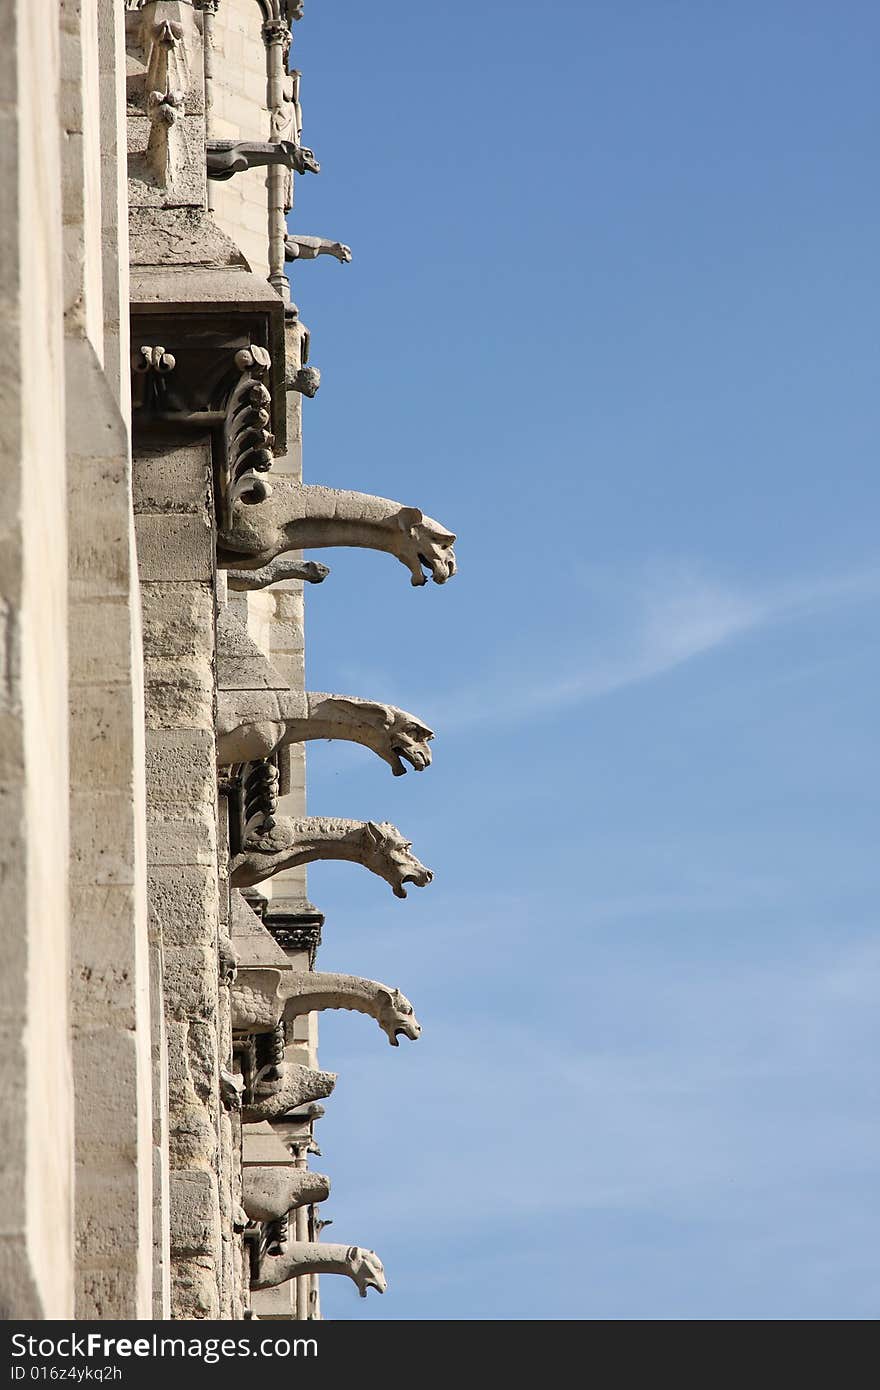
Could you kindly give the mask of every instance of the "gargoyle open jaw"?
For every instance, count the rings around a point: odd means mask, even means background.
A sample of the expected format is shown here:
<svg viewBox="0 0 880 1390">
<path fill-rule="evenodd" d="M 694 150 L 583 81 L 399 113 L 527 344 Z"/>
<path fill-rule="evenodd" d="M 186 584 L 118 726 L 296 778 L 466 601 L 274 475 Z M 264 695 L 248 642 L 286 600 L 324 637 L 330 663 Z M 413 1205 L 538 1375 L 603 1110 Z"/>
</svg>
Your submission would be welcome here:
<svg viewBox="0 0 880 1390">
<path fill-rule="evenodd" d="M 436 583 L 441 585 L 456 574 L 456 561 L 451 546 L 443 558 L 428 559 L 423 553 L 419 552 L 418 559 L 425 572 L 420 579 L 413 574 L 412 581 L 413 586 L 422 586 L 427 584 L 429 576 Z"/>
<path fill-rule="evenodd" d="M 392 765 L 392 771 L 395 776 L 405 775 L 407 770 L 404 765 L 404 761 L 410 764 L 413 770 L 421 772 L 430 765 L 430 756 L 426 757 L 420 753 L 413 754 L 399 746 L 394 746 L 391 750 L 394 761 Z"/>
<path fill-rule="evenodd" d="M 421 888 L 429 885 L 433 879 L 433 871 L 426 869 L 421 873 L 413 873 L 404 875 L 393 888 L 394 895 L 399 898 L 405 899 L 407 895 L 405 884 L 410 883 L 417 887 Z"/>
</svg>

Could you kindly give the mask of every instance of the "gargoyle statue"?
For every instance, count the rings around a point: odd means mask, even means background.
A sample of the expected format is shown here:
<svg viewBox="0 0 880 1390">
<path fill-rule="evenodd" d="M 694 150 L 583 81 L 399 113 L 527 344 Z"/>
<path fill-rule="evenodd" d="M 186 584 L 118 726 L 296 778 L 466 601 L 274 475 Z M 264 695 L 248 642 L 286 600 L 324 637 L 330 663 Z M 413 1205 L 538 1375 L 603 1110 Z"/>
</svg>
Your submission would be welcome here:
<svg viewBox="0 0 880 1390">
<path fill-rule="evenodd" d="M 255 167 L 282 166 L 301 174 L 320 172 L 320 165 L 310 148 L 288 141 L 261 142 L 257 141 L 239 141 L 225 139 L 208 141 L 206 147 L 207 177 L 220 181 L 229 180 L 236 174 Z"/>
<path fill-rule="evenodd" d="M 278 1165 L 252 1166 L 247 1164 L 242 1171 L 244 1209 L 251 1220 L 267 1222 L 280 1219 L 297 1207 L 323 1202 L 329 1196 L 331 1185 L 329 1177 L 311 1171 Z"/>
<path fill-rule="evenodd" d="M 388 882 L 397 898 L 406 898 L 406 882 L 422 888 L 432 882 L 433 874 L 411 852 L 411 845 L 392 824 L 312 817 L 295 818 L 279 817 L 271 830 L 250 835 L 230 864 L 230 884 L 237 888 L 253 886 L 287 869 L 303 864 L 330 859 L 359 863 Z"/>
<path fill-rule="evenodd" d="M 405 774 L 404 760 L 419 772 L 430 766 L 433 731 L 410 713 L 393 706 L 363 699 L 316 692 L 257 690 L 242 691 L 232 690 L 218 692 L 217 735 L 218 765 L 227 766 L 268 758 L 274 750 L 287 744 L 319 739 L 340 739 L 366 746 L 387 763 L 396 777 Z"/>
<path fill-rule="evenodd" d="M 292 1242 L 284 1254 L 266 1257 L 262 1260 L 258 1277 L 251 1280 L 251 1288 L 255 1290 L 273 1287 L 304 1274 L 345 1274 L 355 1282 L 361 1297 L 366 1297 L 369 1287 L 383 1294 L 387 1288 L 387 1281 L 382 1263 L 375 1252 L 360 1247 L 318 1242 Z"/>
<path fill-rule="evenodd" d="M 399 1046 L 398 1038 L 401 1034 L 411 1040 L 419 1039 L 421 1028 L 412 1005 L 399 989 L 359 977 L 328 972 L 296 971 L 285 976 L 282 987 L 285 1000 L 284 1017 L 287 1021 L 297 1016 L 328 1009 L 342 1009 L 362 1012 L 374 1018 L 393 1046 Z"/>
<path fill-rule="evenodd" d="M 259 569 L 287 551 L 341 546 L 374 549 L 394 555 L 410 572 L 412 585 L 421 586 L 427 583 L 426 570 L 437 584 L 443 584 L 457 572 L 453 545 L 456 535 L 418 509 L 367 494 L 306 485 L 282 476 L 273 479 L 272 495 L 257 505 L 237 502 L 233 505 L 229 527 L 218 535 L 218 565 L 222 568 Z"/>
<path fill-rule="evenodd" d="M 333 1091 L 337 1078 L 336 1074 L 317 1070 L 298 1064 L 285 1062 L 280 1069 L 281 1076 L 279 1081 L 270 1083 L 272 1090 L 258 1085 L 251 1101 L 242 1105 L 242 1123 L 254 1123 L 279 1117 L 291 1109 L 308 1101 L 327 1097 Z"/>
<path fill-rule="evenodd" d="M 264 589 L 274 584 L 293 579 L 317 584 L 323 582 L 330 572 L 329 568 L 319 562 L 288 559 L 284 556 L 259 569 L 251 570 L 226 570 L 227 585 L 231 590 L 247 592 Z"/>
<path fill-rule="evenodd" d="M 313 260 L 322 255 L 334 256 L 341 264 L 350 263 L 352 259 L 351 248 L 340 242 L 317 237 L 291 233 L 285 239 L 285 261 L 290 262 L 298 260 Z"/>
</svg>

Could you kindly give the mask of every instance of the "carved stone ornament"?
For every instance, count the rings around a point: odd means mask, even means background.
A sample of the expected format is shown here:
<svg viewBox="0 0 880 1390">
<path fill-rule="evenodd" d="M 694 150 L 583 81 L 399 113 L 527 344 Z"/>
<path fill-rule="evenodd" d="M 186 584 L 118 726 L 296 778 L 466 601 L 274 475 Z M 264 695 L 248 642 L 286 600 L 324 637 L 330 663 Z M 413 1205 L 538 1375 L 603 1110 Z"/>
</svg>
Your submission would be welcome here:
<svg viewBox="0 0 880 1390">
<path fill-rule="evenodd" d="M 291 559 L 283 557 L 258 570 L 226 570 L 227 587 L 236 591 L 250 592 L 263 589 L 275 584 L 289 580 L 297 580 L 315 584 L 323 582 L 330 572 L 330 568 L 318 562 Z"/>
<path fill-rule="evenodd" d="M 245 838 L 240 852 L 234 855 L 230 864 L 230 883 L 236 887 L 250 887 L 290 868 L 323 860 L 338 860 L 360 864 L 389 883 L 396 897 L 405 899 L 407 882 L 421 888 L 431 883 L 434 874 L 413 855 L 411 844 L 392 823 L 311 817 L 295 818 L 281 817 L 267 831 L 253 831 Z"/>
<path fill-rule="evenodd" d="M 267 166 L 281 166 L 302 174 L 320 172 L 320 165 L 311 149 L 290 141 L 264 142 L 224 140 L 212 140 L 207 143 L 206 152 L 208 178 L 220 181 L 225 181 L 248 169 Z"/>
<path fill-rule="evenodd" d="M 455 534 L 419 510 L 387 499 L 361 493 L 301 484 L 289 478 L 279 478 L 270 500 L 257 508 L 234 506 L 228 523 L 218 536 L 218 564 L 224 568 L 261 568 L 286 552 L 338 546 L 368 548 L 392 554 L 409 570 L 414 587 L 427 584 L 426 570 L 435 583 L 443 584 L 456 573 Z"/>
<path fill-rule="evenodd" d="M 266 1257 L 261 1261 L 258 1274 L 251 1280 L 251 1288 L 255 1290 L 273 1287 L 305 1274 L 342 1274 L 353 1280 L 361 1297 L 366 1297 L 368 1289 L 373 1288 L 381 1294 L 387 1290 L 387 1281 L 382 1263 L 375 1252 L 360 1247 L 318 1242 L 292 1242 L 284 1254 Z"/>
<path fill-rule="evenodd" d="M 271 367 L 271 359 L 265 348 L 253 345 L 236 352 L 234 360 L 239 379 L 228 397 L 225 411 L 224 436 L 225 465 L 221 482 L 221 514 L 228 514 L 237 502 L 251 505 L 264 500 L 271 494 L 271 488 L 262 476 L 272 467 L 274 436 L 269 428 L 271 419 L 271 395 L 264 381 Z"/>
<path fill-rule="evenodd" d="M 244 1086 L 244 1081 L 241 1075 L 231 1073 L 220 1069 L 220 1093 L 222 1104 L 227 1111 L 236 1112 L 241 1109 Z"/>
<path fill-rule="evenodd" d="M 321 380 L 321 372 L 319 368 L 312 366 L 302 366 L 293 375 L 286 379 L 285 385 L 287 390 L 294 390 L 309 398 L 314 398 L 320 388 Z"/>
<path fill-rule="evenodd" d="M 433 731 L 414 715 L 391 705 L 353 697 L 313 692 L 258 690 L 218 692 L 217 749 L 219 766 L 231 766 L 270 756 L 279 746 L 318 739 L 338 739 L 366 746 L 390 766 L 395 777 L 406 773 L 405 762 L 418 772 L 430 766 Z"/>
<path fill-rule="evenodd" d="M 230 987 L 231 1020 L 233 1031 L 239 1034 L 252 1034 L 272 1031 L 277 1027 L 283 1013 L 284 1001 L 280 991 L 283 972 L 277 968 L 239 967 L 235 980 Z"/>
<path fill-rule="evenodd" d="M 132 374 L 132 406 L 136 409 L 162 410 L 165 406 L 167 393 L 167 378 L 176 366 L 176 357 L 162 346 L 142 345 L 133 351 L 131 356 Z"/>
<path fill-rule="evenodd" d="M 180 118 L 184 113 L 184 92 L 180 89 L 173 90 L 167 85 L 164 90 L 150 89 L 147 98 L 147 112 L 150 122 L 150 132 L 146 153 L 146 163 L 159 187 L 170 187 L 187 166 L 187 144 L 184 126 Z"/>
<path fill-rule="evenodd" d="M 235 982 L 238 964 L 238 957 L 232 942 L 228 936 L 221 935 L 218 944 L 219 983 L 224 986 L 230 986 Z"/>
<path fill-rule="evenodd" d="M 278 804 L 280 773 L 276 760 L 268 759 L 245 764 L 241 772 L 240 781 L 242 804 L 242 836 L 245 843 L 252 836 L 268 835 L 276 825 L 275 815 Z"/>
<path fill-rule="evenodd" d="M 297 1064 L 285 1062 L 282 1067 L 280 1080 L 265 1084 L 261 1082 L 254 1089 L 252 1098 L 246 1098 L 242 1110 L 243 1123 L 254 1123 L 279 1117 L 291 1109 L 310 1100 L 325 1098 L 331 1094 L 337 1079 L 336 1074 L 317 1070 Z"/>
<path fill-rule="evenodd" d="M 299 1206 L 315 1204 L 327 1200 L 331 1189 L 330 1179 L 326 1175 L 280 1165 L 246 1165 L 243 1169 L 243 1205 L 250 1220 L 265 1222 L 277 1220 Z"/>
<path fill-rule="evenodd" d="M 285 977 L 282 988 L 284 999 L 284 1016 L 287 1020 L 310 1013 L 331 1009 L 340 1009 L 361 1012 L 375 1019 L 393 1047 L 399 1046 L 398 1037 L 403 1036 L 415 1042 L 420 1036 L 421 1028 L 411 1003 L 400 990 L 372 980 L 333 972 L 295 971 Z"/>
<path fill-rule="evenodd" d="M 352 253 L 350 247 L 343 243 L 313 236 L 291 233 L 285 239 L 285 260 L 289 262 L 301 260 L 313 260 L 322 255 L 332 256 L 343 264 L 351 263 Z"/>
</svg>

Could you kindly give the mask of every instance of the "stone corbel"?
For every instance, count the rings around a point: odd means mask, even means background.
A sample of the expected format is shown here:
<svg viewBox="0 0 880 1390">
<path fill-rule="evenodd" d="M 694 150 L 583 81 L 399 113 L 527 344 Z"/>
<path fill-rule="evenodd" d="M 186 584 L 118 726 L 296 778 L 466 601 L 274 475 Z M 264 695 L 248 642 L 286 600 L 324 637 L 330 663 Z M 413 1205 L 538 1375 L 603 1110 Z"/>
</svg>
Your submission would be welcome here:
<svg viewBox="0 0 880 1390">
<path fill-rule="evenodd" d="M 368 1289 L 372 1288 L 383 1294 L 387 1288 L 387 1281 L 382 1263 L 374 1251 L 359 1247 L 332 1243 L 310 1242 L 292 1242 L 282 1255 L 264 1257 L 261 1261 L 258 1273 L 251 1281 L 251 1288 L 255 1290 L 271 1288 L 305 1274 L 342 1274 L 353 1280 L 361 1297 L 366 1297 Z"/>
<path fill-rule="evenodd" d="M 412 845 L 392 823 L 316 817 L 291 818 L 282 816 L 267 829 L 246 833 L 239 851 L 233 855 L 230 865 L 230 882 L 235 888 L 251 887 L 287 869 L 328 859 L 357 863 L 385 880 L 398 898 L 406 898 L 406 883 L 423 888 L 432 882 L 433 874 L 412 852 Z M 257 822 L 254 814 L 250 824 Z"/>
<path fill-rule="evenodd" d="M 254 141 L 210 140 L 206 147 L 207 174 L 210 179 L 225 181 L 251 168 L 279 166 L 301 174 L 320 172 L 320 165 L 311 149 L 291 141 Z"/>
</svg>

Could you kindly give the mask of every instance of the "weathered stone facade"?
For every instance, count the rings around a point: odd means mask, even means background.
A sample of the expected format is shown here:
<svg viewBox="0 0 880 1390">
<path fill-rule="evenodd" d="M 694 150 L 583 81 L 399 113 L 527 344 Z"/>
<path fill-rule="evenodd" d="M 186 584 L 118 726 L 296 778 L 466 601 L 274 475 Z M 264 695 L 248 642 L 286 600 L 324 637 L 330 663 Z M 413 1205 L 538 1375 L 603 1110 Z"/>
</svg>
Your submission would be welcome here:
<svg viewBox="0 0 880 1390">
<path fill-rule="evenodd" d="M 307 899 L 306 864 L 321 858 L 346 859 L 385 878 L 399 898 L 433 877 L 393 824 L 306 816 L 306 742 L 334 736 L 362 743 L 399 774 L 429 766 L 431 729 L 379 699 L 305 691 L 303 586 L 326 579 L 328 567 L 301 551 L 342 545 L 381 549 L 402 562 L 416 586 L 455 575 L 454 534 L 410 504 L 302 483 L 302 404 L 319 386 L 284 265 L 326 254 L 350 261 L 348 246 L 290 230 L 295 180 L 320 171 L 301 139 L 300 75 L 289 64 L 297 0 L 61 0 L 49 8 L 8 0 L 4 7 L 0 284 L 10 362 L 3 378 L 4 517 L 0 523 L 0 904 L 8 945 L 0 983 L 3 1107 L 0 1315 L 6 1318 L 320 1318 L 319 1275 L 345 1273 L 362 1293 L 386 1288 L 381 1261 L 369 1248 L 321 1242 L 318 1209 L 332 1178 L 309 1169 L 316 1125 L 337 1078 L 317 1065 L 317 1015 L 327 1007 L 368 1013 L 393 1045 L 421 1032 L 412 1005 L 394 985 L 315 970 L 323 916 Z"/>
</svg>

